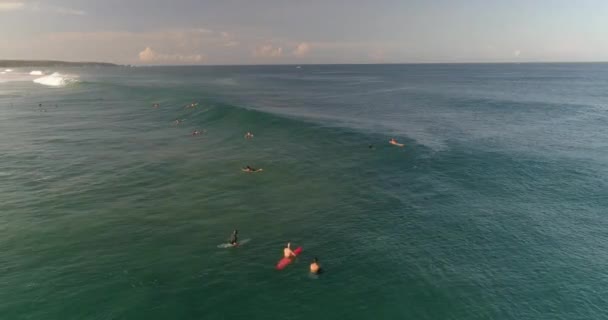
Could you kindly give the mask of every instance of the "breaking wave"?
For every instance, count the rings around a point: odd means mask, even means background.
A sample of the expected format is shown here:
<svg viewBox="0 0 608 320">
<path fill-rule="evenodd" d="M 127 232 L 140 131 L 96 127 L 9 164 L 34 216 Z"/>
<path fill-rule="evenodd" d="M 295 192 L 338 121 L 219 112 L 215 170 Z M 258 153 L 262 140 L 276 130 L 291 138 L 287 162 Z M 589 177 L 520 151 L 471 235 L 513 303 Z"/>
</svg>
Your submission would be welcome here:
<svg viewBox="0 0 608 320">
<path fill-rule="evenodd" d="M 78 82 L 79 75 L 62 74 L 57 72 L 53 73 L 53 74 L 34 79 L 33 82 L 43 85 L 55 87 L 61 87 Z"/>
</svg>

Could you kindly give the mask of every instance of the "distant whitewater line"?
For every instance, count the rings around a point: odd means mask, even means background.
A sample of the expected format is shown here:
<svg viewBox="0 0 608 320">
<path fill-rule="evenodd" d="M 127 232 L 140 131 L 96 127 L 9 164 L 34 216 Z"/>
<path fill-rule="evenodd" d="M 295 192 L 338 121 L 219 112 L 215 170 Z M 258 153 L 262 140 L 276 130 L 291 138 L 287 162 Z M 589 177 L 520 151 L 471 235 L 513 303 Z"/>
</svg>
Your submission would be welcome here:
<svg viewBox="0 0 608 320">
<path fill-rule="evenodd" d="M 73 62 L 50 60 L 0 60 L 0 68 L 10 68 L 33 67 L 71 67 L 94 66 L 102 66 L 106 67 L 119 66 L 111 63 L 97 62 Z"/>
<path fill-rule="evenodd" d="M 62 74 L 55 71 L 53 74 L 34 79 L 33 82 L 43 85 L 55 87 L 60 87 L 75 83 L 79 81 L 78 78 L 80 77 L 77 75 Z"/>
<path fill-rule="evenodd" d="M 39 70 L 33 70 L 29 72 L 22 72 L 14 71 L 11 69 L 0 69 L 0 79 L 0 83 L 13 82 L 26 82 L 31 81 L 37 84 L 54 87 L 63 87 L 78 82 L 80 77 L 78 74 L 65 74 L 57 72 L 54 72 L 50 74 L 46 74 L 46 72 Z"/>
</svg>

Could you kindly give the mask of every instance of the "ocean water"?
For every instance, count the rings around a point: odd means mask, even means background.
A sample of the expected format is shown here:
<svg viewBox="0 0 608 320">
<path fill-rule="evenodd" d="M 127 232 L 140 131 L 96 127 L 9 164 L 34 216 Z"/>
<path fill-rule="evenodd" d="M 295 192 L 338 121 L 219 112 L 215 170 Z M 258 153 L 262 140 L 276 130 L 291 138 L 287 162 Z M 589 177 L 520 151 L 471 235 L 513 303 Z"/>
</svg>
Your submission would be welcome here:
<svg viewBox="0 0 608 320">
<path fill-rule="evenodd" d="M 384 65 L 118 68 L 18 69 L 0 75 L 0 319 L 576 319 L 608 319 L 608 64 L 448 64 L 444 65 Z M 287 241 L 305 250 L 296 261 L 280 272 L 274 268 Z M 251 241 L 239 248 L 219 249 L 234 228 Z M 316 278 L 307 274 L 311 258 L 318 257 L 325 272 Z M 265 171 L 249 175 L 239 170 L 247 164 Z M 387 144 L 392 136 L 407 146 L 400 148 Z M 256 135 L 251 141 L 242 137 L 248 130 Z M 193 130 L 205 130 L 203 135 L 191 136 Z"/>
</svg>

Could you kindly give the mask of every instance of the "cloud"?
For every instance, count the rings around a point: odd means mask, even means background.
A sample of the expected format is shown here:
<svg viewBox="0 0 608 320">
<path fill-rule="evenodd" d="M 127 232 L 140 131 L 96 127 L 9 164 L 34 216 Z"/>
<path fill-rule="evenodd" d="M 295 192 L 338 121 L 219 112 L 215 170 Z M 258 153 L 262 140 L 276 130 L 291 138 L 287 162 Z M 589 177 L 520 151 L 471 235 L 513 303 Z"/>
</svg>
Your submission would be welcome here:
<svg viewBox="0 0 608 320">
<path fill-rule="evenodd" d="M 369 53 L 369 58 L 374 62 L 385 62 L 385 51 L 381 49 L 375 49 Z"/>
<path fill-rule="evenodd" d="M 154 51 L 151 47 L 146 47 L 143 51 L 139 52 L 138 56 L 140 61 L 147 64 L 199 64 L 205 62 L 205 56 L 201 54 L 188 55 L 174 54 L 169 54 L 161 53 Z"/>
<path fill-rule="evenodd" d="M 196 28 L 198 29 L 194 29 L 193 31 L 198 33 L 205 34 L 210 34 L 214 33 L 214 31 L 210 29 L 204 28 Z"/>
<path fill-rule="evenodd" d="M 81 10 L 66 8 L 56 7 L 51 10 L 59 14 L 68 15 L 80 15 L 78 16 L 86 15 L 86 12 Z"/>
<path fill-rule="evenodd" d="M 51 6 L 40 5 L 40 4 L 36 2 L 32 3 L 18 2 L 0 2 L 0 11 L 13 11 L 26 10 L 32 12 L 50 12 L 63 15 L 84 15 L 87 13 L 81 10 L 70 8 Z"/>
<path fill-rule="evenodd" d="M 25 8 L 25 3 L 21 2 L 0 2 L 0 12 L 3 11 L 12 11 L 21 10 Z"/>
<path fill-rule="evenodd" d="M 283 52 L 283 51 L 282 47 L 274 47 L 270 44 L 265 44 L 267 45 L 262 45 L 255 48 L 253 52 L 254 57 L 266 58 L 275 57 L 281 57 Z"/>
<path fill-rule="evenodd" d="M 297 45 L 297 46 L 292 53 L 293 53 L 294 56 L 298 57 L 302 57 L 306 55 L 311 51 L 311 47 L 308 43 L 304 42 L 301 43 Z"/>
<path fill-rule="evenodd" d="M 240 45 L 238 41 L 228 41 L 223 44 L 226 47 L 232 47 Z"/>
<path fill-rule="evenodd" d="M 222 45 L 225 47 L 234 47 L 239 45 L 239 42 L 234 40 L 234 38 L 232 34 L 228 32 L 222 31 L 224 32 L 220 32 L 219 34 L 223 43 Z"/>
</svg>

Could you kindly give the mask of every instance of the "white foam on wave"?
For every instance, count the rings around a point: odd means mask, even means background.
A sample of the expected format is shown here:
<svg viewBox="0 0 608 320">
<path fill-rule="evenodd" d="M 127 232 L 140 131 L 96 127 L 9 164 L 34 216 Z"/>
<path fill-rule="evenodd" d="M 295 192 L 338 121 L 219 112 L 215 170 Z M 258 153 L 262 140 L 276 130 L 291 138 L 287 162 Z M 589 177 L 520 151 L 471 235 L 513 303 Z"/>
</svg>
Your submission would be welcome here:
<svg viewBox="0 0 608 320">
<path fill-rule="evenodd" d="M 13 69 L 5 69 L 4 72 L 7 73 L 13 72 Z"/>
<path fill-rule="evenodd" d="M 44 85 L 48 86 L 59 87 L 65 86 L 73 83 L 78 82 L 78 75 L 63 74 L 56 72 L 53 74 L 34 79 L 33 82 Z"/>
<path fill-rule="evenodd" d="M 35 70 L 33 71 L 32 71 L 28 74 L 33 75 L 35 75 L 40 76 L 45 74 L 41 71 L 39 70 Z"/>
</svg>

